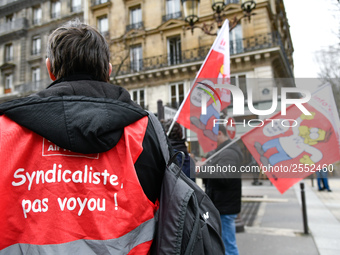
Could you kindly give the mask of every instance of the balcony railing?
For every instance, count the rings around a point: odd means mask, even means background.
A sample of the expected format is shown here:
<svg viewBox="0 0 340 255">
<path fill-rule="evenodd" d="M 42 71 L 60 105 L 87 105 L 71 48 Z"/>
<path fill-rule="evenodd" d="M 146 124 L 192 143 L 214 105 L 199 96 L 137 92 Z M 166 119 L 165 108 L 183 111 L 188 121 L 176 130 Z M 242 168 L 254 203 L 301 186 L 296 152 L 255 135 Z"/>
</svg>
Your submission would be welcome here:
<svg viewBox="0 0 340 255">
<path fill-rule="evenodd" d="M 41 18 L 34 18 L 32 23 L 34 24 L 32 25 L 40 25 L 41 23 Z"/>
<path fill-rule="evenodd" d="M 28 27 L 28 22 L 26 18 L 18 18 L 13 21 L 5 23 L 0 25 L 0 35 L 1 35 L 14 32 L 20 30 L 29 28 Z"/>
<path fill-rule="evenodd" d="M 138 72 L 156 69 L 175 65 L 188 63 L 203 60 L 210 49 L 210 45 L 205 47 L 197 48 L 185 51 L 182 52 L 181 58 L 176 61 L 172 61 L 174 57 L 166 55 L 161 55 L 143 59 L 139 60 L 138 65 L 141 68 L 135 68 L 135 66 L 128 61 L 122 65 L 119 71 L 118 75 L 123 75 Z M 118 69 L 119 65 L 113 65 L 113 74 Z"/>
<path fill-rule="evenodd" d="M 72 6 L 71 8 L 71 12 L 81 12 L 82 10 L 82 6 L 80 5 L 76 6 Z"/>
<path fill-rule="evenodd" d="M 92 6 L 94 6 L 109 2 L 111 0 L 92 0 Z"/>
<path fill-rule="evenodd" d="M 54 19 L 60 18 L 61 15 L 60 12 L 52 12 L 51 14 L 51 18 Z"/>
<path fill-rule="evenodd" d="M 34 48 L 33 50 L 32 48 L 31 55 L 40 55 L 41 53 L 41 49 L 39 48 Z"/>
<path fill-rule="evenodd" d="M 269 33 L 267 34 L 262 34 L 246 38 L 243 38 L 235 40 L 231 40 L 230 43 L 230 53 L 231 55 L 254 51 L 256 50 L 268 48 L 275 46 L 278 46 L 278 40 L 277 36 L 273 33 Z"/>
<path fill-rule="evenodd" d="M 162 21 L 165 22 L 171 19 L 175 19 L 183 17 L 182 16 L 182 12 L 178 11 L 180 12 L 178 12 L 167 14 L 162 16 Z"/>
<path fill-rule="evenodd" d="M 225 0 L 225 3 L 226 5 L 231 4 L 239 4 L 240 0 Z"/>
<path fill-rule="evenodd" d="M 5 5 L 10 4 L 19 0 L 0 0 L 0 7 Z"/>
<path fill-rule="evenodd" d="M 143 28 L 144 26 L 143 22 L 141 22 L 143 21 L 127 25 L 126 27 L 126 31 L 130 31 L 130 30 Z"/>
<path fill-rule="evenodd" d="M 14 60 L 13 56 L 5 56 L 5 63 L 13 62 L 13 58 Z"/>
<path fill-rule="evenodd" d="M 188 50 L 181 52 L 181 56 L 176 58 L 176 61 L 172 61 L 175 59 L 174 56 L 168 55 L 162 55 L 146 58 L 139 60 L 139 68 L 135 68 L 128 60 L 122 65 L 117 75 L 123 75 L 167 67 L 194 62 L 203 61 L 209 52 L 211 45 L 202 47 Z M 284 48 L 282 44 L 281 39 L 278 33 L 269 33 L 267 34 L 263 34 L 237 40 L 230 41 L 230 55 L 234 55 L 244 53 L 250 53 L 250 52 L 279 46 L 282 52 L 283 57 L 289 71 L 292 74 L 289 61 Z M 119 65 L 114 65 L 112 74 L 116 74 L 115 70 L 119 69 Z"/>
<path fill-rule="evenodd" d="M 279 33 L 275 32 L 276 33 L 270 33 L 258 35 L 247 38 L 243 38 L 238 40 L 230 41 L 230 55 L 245 53 L 262 49 L 270 48 L 272 47 L 279 46 L 281 50 L 284 60 L 285 63 L 291 76 L 293 77 L 293 73 L 287 56 L 286 51 L 282 43 L 281 37 Z"/>
</svg>

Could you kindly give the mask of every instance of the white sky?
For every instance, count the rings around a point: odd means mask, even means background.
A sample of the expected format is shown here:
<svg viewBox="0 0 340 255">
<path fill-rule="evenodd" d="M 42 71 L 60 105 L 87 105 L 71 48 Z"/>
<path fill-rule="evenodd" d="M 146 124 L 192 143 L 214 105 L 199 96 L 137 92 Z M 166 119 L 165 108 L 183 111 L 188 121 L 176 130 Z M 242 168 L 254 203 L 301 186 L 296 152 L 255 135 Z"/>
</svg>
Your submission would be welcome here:
<svg viewBox="0 0 340 255">
<path fill-rule="evenodd" d="M 315 52 L 330 45 L 334 45 L 340 41 L 337 37 L 337 33 L 340 27 L 340 8 L 337 0 L 284 0 L 285 7 L 288 20 L 290 27 L 290 31 L 293 43 L 294 51 L 293 55 L 294 63 L 294 73 L 296 78 L 318 78 L 319 67 L 316 61 Z"/>
</svg>

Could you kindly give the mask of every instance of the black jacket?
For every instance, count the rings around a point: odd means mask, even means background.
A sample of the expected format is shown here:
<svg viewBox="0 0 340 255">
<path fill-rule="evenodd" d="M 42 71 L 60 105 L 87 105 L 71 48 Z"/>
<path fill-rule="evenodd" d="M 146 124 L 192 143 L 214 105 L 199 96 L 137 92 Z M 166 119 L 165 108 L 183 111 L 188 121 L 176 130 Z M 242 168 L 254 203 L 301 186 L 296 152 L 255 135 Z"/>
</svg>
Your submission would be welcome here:
<svg viewBox="0 0 340 255">
<path fill-rule="evenodd" d="M 213 178 L 205 179 L 206 192 L 211 199 L 218 210 L 221 214 L 238 214 L 241 210 L 241 192 L 242 186 L 240 173 L 223 173 L 223 176 L 220 175 L 218 178 Z M 218 165 L 222 167 L 224 166 L 229 167 L 234 167 L 239 170 L 243 158 L 242 153 L 240 149 L 235 143 L 230 146 L 222 151 L 216 156 L 207 162 L 206 166 L 214 166 Z M 215 152 L 220 150 L 231 141 L 228 140 L 218 146 L 216 150 L 208 154 L 211 155 Z"/>
<path fill-rule="evenodd" d="M 79 75 L 55 81 L 46 89 L 28 97 L 0 104 L 0 115 L 4 114 L 19 124 L 44 137 L 62 148 L 81 153 L 96 153 L 108 151 L 116 145 L 123 133 L 124 127 L 135 122 L 148 114 L 131 100 L 128 92 L 121 87 L 104 82 L 96 81 L 85 75 Z M 144 192 L 151 201 L 155 202 L 159 195 L 165 167 L 165 163 L 153 127 L 149 121 L 143 143 L 143 151 L 136 162 L 135 166 L 138 177 Z"/>
</svg>

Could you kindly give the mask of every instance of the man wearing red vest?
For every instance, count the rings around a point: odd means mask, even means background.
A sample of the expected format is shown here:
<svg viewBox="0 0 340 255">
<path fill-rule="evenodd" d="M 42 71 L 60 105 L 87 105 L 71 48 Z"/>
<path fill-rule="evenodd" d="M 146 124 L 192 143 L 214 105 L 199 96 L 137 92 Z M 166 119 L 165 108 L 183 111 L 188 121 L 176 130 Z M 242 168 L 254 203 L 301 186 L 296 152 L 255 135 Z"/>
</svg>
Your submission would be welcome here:
<svg viewBox="0 0 340 255">
<path fill-rule="evenodd" d="M 110 63 L 109 48 L 102 35 L 93 28 L 77 21 L 73 21 L 53 31 L 48 40 L 46 66 L 53 83 L 44 90 L 36 94 L 0 105 L 0 163 L 1 167 L 0 180 L 0 254 L 148 254 L 155 232 L 155 217 L 165 164 L 154 128 L 147 117 L 148 113 L 131 101 L 129 94 L 124 88 L 108 83 L 112 67 Z"/>
</svg>

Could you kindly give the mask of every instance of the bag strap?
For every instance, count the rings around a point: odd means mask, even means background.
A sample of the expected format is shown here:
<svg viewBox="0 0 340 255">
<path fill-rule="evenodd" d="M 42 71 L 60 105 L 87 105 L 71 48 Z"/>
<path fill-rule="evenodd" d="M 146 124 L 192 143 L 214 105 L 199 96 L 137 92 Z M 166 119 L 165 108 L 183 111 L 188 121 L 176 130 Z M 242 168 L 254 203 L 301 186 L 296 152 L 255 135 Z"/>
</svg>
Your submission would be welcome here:
<svg viewBox="0 0 340 255">
<path fill-rule="evenodd" d="M 165 135 L 163 128 L 161 124 L 155 115 L 151 112 L 147 111 L 149 115 L 149 119 L 150 119 L 153 126 L 158 139 L 165 162 L 168 163 L 170 159 L 170 154 L 166 136 Z"/>
<path fill-rule="evenodd" d="M 195 193 L 193 193 L 192 200 L 194 204 L 193 209 L 194 207 L 195 213 L 195 219 L 191 234 L 190 233 L 190 238 L 188 242 L 187 247 L 185 251 L 184 255 L 189 255 L 193 254 L 193 252 L 197 239 L 197 235 L 199 230 L 200 224 L 199 226 L 200 221 L 200 217 L 198 208 L 199 208 L 198 202 Z"/>
<path fill-rule="evenodd" d="M 179 167 L 179 171 L 175 173 L 177 178 L 179 177 L 182 168 L 184 164 L 185 156 L 185 155 L 182 151 L 178 151 L 170 158 L 169 146 L 168 145 L 167 138 L 164 131 L 162 126 L 156 116 L 152 113 L 148 111 L 147 111 L 149 115 L 149 119 L 150 119 L 156 133 L 158 140 L 160 144 L 162 153 L 166 163 L 167 169 L 176 159 L 178 154 L 182 154 L 182 159 L 180 163 L 181 163 Z"/>
<path fill-rule="evenodd" d="M 182 173 L 181 169 L 184 163 L 185 155 L 183 152 L 179 151 L 177 152 L 170 158 L 169 146 L 168 145 L 167 138 L 164 132 L 163 128 L 160 123 L 156 116 L 152 113 L 148 111 L 151 122 L 155 130 L 158 140 L 160 144 L 162 153 L 166 163 L 166 167 L 167 171 L 170 171 L 174 173 L 176 177 L 174 178 L 178 179 Z M 189 255 L 193 254 L 193 252 L 197 239 L 197 235 L 199 230 L 200 224 L 200 215 L 198 201 L 194 191 L 191 194 L 192 201 L 194 205 L 193 207 L 194 209 L 195 218 L 192 230 L 184 255 Z M 182 158 L 181 167 L 170 167 L 174 162 L 178 154 L 182 154 Z M 172 169 L 178 170 L 177 172 Z"/>
</svg>

